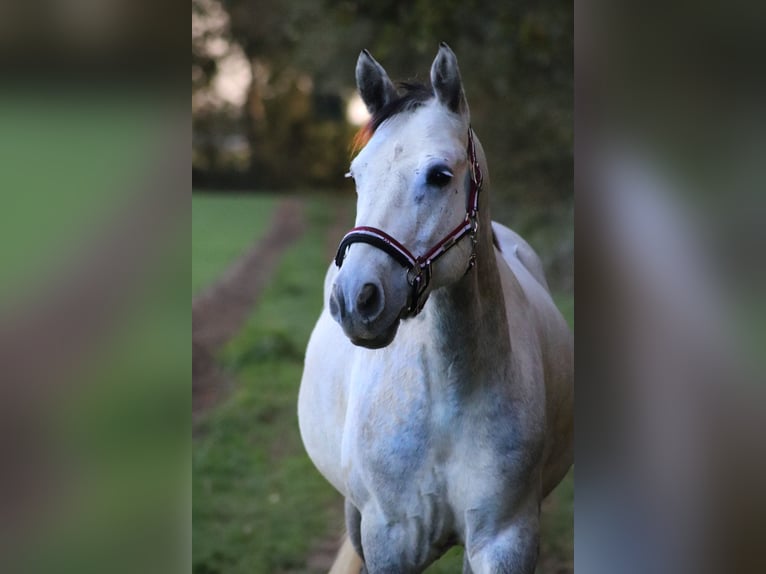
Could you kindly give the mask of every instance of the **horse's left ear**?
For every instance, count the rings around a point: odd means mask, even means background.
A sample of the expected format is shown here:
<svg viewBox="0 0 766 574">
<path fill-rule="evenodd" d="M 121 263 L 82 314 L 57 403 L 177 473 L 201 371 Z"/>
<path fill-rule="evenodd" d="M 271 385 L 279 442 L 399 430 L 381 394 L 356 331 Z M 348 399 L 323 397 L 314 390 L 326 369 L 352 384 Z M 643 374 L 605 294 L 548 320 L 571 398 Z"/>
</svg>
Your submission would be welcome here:
<svg viewBox="0 0 766 574">
<path fill-rule="evenodd" d="M 456 56 L 446 43 L 442 42 L 430 72 L 433 89 L 436 96 L 440 102 L 453 112 L 468 116 L 468 109 Z"/>
<path fill-rule="evenodd" d="M 371 55 L 367 50 L 363 50 L 359 56 L 356 68 L 356 82 L 360 95 L 370 114 L 374 115 L 397 96 L 396 90 L 385 70 Z"/>
</svg>

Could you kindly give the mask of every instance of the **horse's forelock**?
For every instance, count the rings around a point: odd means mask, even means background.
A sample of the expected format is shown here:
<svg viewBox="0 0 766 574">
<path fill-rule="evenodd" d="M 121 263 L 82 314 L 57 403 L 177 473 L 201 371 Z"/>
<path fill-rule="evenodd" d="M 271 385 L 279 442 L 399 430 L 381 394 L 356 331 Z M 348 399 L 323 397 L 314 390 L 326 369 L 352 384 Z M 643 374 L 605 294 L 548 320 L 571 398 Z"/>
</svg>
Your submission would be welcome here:
<svg viewBox="0 0 766 574">
<path fill-rule="evenodd" d="M 357 131 L 352 141 L 351 148 L 351 157 L 355 156 L 369 141 L 372 135 L 372 120 L 370 120 Z"/>
<path fill-rule="evenodd" d="M 431 88 L 419 83 L 402 82 L 398 83 L 399 92 L 398 96 L 380 108 L 362 128 L 356 134 L 352 143 L 352 155 L 354 155 L 364 147 L 383 122 L 401 113 L 416 109 L 434 97 Z"/>
</svg>

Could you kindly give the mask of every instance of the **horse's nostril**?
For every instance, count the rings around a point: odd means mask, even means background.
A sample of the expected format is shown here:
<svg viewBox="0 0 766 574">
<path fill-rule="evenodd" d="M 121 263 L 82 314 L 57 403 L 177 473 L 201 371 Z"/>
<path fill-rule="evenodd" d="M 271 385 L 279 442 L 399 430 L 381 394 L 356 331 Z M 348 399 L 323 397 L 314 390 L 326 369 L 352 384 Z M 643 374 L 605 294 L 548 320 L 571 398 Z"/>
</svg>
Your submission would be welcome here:
<svg viewBox="0 0 766 574">
<path fill-rule="evenodd" d="M 343 297 L 337 285 L 334 285 L 329 299 L 329 308 L 331 315 L 337 320 L 342 319 L 345 315 L 345 309 L 343 301 Z"/>
<path fill-rule="evenodd" d="M 361 316 L 371 319 L 378 315 L 382 309 L 382 298 L 380 289 L 374 284 L 370 283 L 366 283 L 362 287 L 357 297 L 356 304 L 357 310 Z"/>
</svg>

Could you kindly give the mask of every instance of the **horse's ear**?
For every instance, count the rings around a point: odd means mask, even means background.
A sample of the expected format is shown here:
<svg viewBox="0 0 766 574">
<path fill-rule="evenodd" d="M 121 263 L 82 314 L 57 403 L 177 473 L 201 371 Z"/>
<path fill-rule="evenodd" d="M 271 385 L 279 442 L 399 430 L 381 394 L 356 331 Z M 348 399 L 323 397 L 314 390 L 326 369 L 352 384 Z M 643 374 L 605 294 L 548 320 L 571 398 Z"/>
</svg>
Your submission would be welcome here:
<svg viewBox="0 0 766 574">
<path fill-rule="evenodd" d="M 433 89 L 437 99 L 451 111 L 463 115 L 468 115 L 468 109 L 456 56 L 446 43 L 441 42 L 440 47 L 430 72 Z"/>
<path fill-rule="evenodd" d="M 360 53 L 356 67 L 356 82 L 360 95 L 368 110 L 373 115 L 389 102 L 393 100 L 396 96 L 396 90 L 383 67 L 371 56 L 369 52 L 365 49 Z"/>
</svg>

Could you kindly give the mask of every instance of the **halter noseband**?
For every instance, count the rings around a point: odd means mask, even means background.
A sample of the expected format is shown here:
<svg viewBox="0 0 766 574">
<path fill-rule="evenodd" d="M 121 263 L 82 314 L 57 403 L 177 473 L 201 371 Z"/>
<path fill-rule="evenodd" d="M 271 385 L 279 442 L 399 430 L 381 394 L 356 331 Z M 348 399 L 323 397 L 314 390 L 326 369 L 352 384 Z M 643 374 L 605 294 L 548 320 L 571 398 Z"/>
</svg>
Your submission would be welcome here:
<svg viewBox="0 0 766 574">
<path fill-rule="evenodd" d="M 405 246 L 383 230 L 373 227 L 361 226 L 351 229 L 341 240 L 335 258 L 335 263 L 338 268 L 342 266 L 347 249 L 352 243 L 365 243 L 384 251 L 407 270 L 407 280 L 411 288 L 405 316 L 415 317 L 422 310 L 428 298 L 423 296 L 431 280 L 433 263 L 466 236 L 471 236 L 472 249 L 466 273 L 475 265 L 478 225 L 478 201 L 483 181 L 483 176 L 478 162 L 472 130 L 469 126 L 467 151 L 471 170 L 471 183 L 465 218 L 460 224 L 424 254 L 418 257 L 414 256 Z"/>
</svg>

